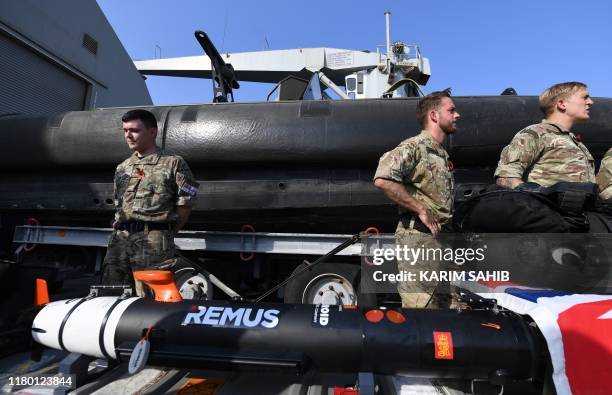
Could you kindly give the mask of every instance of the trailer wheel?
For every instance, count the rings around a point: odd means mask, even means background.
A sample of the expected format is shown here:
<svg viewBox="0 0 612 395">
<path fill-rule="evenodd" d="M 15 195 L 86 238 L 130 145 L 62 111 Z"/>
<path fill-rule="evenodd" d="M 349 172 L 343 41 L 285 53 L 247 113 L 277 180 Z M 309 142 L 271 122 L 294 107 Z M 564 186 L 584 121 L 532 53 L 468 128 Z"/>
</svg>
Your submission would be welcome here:
<svg viewBox="0 0 612 395">
<path fill-rule="evenodd" d="M 363 294 L 359 292 L 360 274 L 360 269 L 358 265 L 323 262 L 310 271 L 306 271 L 301 274 L 288 283 L 285 289 L 284 300 L 285 303 L 319 304 L 372 306 L 376 305 L 376 294 Z M 303 263 L 294 270 L 294 273 L 304 267 Z"/>
</svg>

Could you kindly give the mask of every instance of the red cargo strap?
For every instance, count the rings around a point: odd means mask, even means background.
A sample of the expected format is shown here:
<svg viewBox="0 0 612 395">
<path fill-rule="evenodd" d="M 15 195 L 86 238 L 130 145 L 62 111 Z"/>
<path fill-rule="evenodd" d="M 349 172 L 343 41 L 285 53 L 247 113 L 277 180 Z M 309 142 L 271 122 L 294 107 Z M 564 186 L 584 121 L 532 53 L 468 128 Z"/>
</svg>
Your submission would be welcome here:
<svg viewBox="0 0 612 395">
<path fill-rule="evenodd" d="M 246 262 L 250 261 L 254 258 L 255 254 L 255 253 L 252 252 L 248 254 L 242 252 L 241 251 L 240 256 L 241 261 Z M 245 230 L 249 230 L 250 232 L 255 233 L 255 229 L 253 225 L 249 224 L 243 224 L 241 228 L 241 233 L 245 233 Z"/>
<path fill-rule="evenodd" d="M 26 220 L 27 225 L 39 227 L 40 226 L 40 222 L 36 219 L 31 217 Z M 25 250 L 23 251 L 29 252 L 33 250 L 36 246 L 38 244 L 33 243 L 31 244 L 25 244 L 23 249 Z"/>
<path fill-rule="evenodd" d="M 380 235 L 380 231 L 375 227 L 368 227 L 364 232 L 364 233 L 366 236 L 370 234 Z M 374 263 L 369 259 L 370 258 L 366 256 L 364 259 L 365 263 L 369 265 L 371 265 Z"/>
</svg>

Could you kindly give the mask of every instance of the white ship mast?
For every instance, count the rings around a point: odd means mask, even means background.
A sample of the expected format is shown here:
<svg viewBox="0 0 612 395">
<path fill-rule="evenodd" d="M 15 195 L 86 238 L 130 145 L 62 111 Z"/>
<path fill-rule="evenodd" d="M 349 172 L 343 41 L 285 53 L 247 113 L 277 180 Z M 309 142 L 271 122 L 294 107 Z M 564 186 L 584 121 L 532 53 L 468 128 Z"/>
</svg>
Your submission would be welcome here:
<svg viewBox="0 0 612 395">
<path fill-rule="evenodd" d="M 385 12 L 386 24 L 386 54 L 335 48 L 304 48 L 220 54 L 223 61 L 233 66 L 236 80 L 241 81 L 271 83 L 280 84 L 275 100 L 316 99 L 329 98 L 324 89 L 329 88 L 342 99 L 352 99 L 417 96 L 421 94 L 421 86 L 426 84 L 430 76 L 430 67 L 429 60 L 421 55 L 417 46 L 397 41 L 391 44 L 390 37 L 389 12 Z M 180 57 L 143 60 L 135 61 L 136 68 L 144 75 L 208 78 L 212 78 L 212 68 L 211 59 L 207 56 Z"/>
</svg>

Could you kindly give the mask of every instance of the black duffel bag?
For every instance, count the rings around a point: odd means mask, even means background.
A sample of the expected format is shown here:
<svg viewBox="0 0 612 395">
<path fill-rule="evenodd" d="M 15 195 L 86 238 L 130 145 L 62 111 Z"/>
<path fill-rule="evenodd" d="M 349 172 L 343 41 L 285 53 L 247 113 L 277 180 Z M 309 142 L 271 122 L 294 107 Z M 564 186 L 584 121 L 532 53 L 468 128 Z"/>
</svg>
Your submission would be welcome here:
<svg viewBox="0 0 612 395">
<path fill-rule="evenodd" d="M 548 188 L 532 183 L 525 183 L 515 189 L 509 189 L 493 185 L 489 186 L 485 192 L 468 200 L 457 207 L 453 216 L 453 225 L 456 231 L 465 232 L 492 233 L 552 233 L 589 232 L 589 223 L 585 212 L 593 209 L 597 195 L 597 185 L 588 183 L 573 183 L 563 182 Z"/>
<path fill-rule="evenodd" d="M 605 200 L 598 200 L 595 206 L 594 212 L 587 212 L 588 219 L 589 217 L 590 228 L 589 232 L 594 233 L 612 233 L 612 199 Z"/>
</svg>

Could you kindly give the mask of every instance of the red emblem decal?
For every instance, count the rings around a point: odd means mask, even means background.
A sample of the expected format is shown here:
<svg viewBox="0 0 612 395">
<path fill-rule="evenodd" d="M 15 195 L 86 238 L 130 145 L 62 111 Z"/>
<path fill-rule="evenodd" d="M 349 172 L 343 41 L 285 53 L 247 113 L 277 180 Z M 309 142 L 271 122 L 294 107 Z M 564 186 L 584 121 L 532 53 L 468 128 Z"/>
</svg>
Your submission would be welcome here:
<svg viewBox="0 0 612 395">
<path fill-rule="evenodd" d="M 453 346 L 452 336 L 451 332 L 433 332 L 434 344 L 434 355 L 435 359 L 445 359 L 450 360 L 454 359 Z"/>
</svg>

